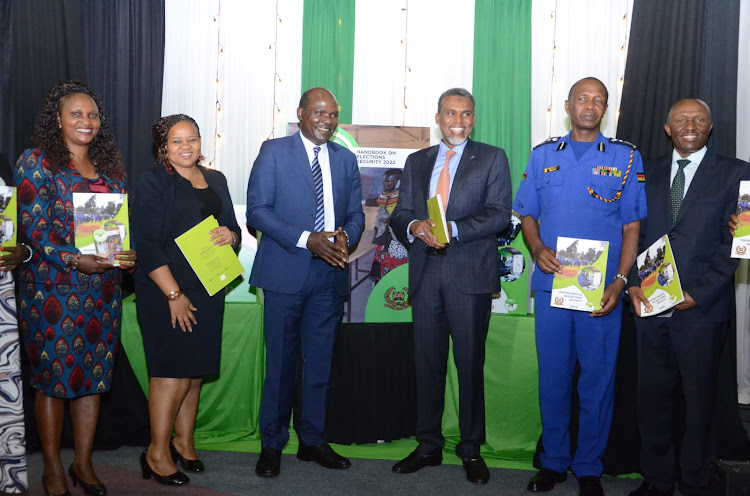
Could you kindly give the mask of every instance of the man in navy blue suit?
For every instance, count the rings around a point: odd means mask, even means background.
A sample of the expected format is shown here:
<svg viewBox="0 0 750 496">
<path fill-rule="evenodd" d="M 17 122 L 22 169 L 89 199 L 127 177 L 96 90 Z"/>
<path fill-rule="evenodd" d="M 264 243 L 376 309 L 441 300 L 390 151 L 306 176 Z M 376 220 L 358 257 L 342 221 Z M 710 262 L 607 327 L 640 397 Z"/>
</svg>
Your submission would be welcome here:
<svg viewBox="0 0 750 496">
<path fill-rule="evenodd" d="M 480 454 L 480 445 L 485 441 L 485 413 L 483 372 L 486 339 L 491 311 L 492 293 L 501 291 L 497 236 L 510 222 L 511 192 L 508 159 L 502 149 L 469 139 L 475 120 L 475 104 L 473 96 L 466 89 L 454 88 L 441 94 L 435 119 L 443 134 L 440 144 L 411 154 L 407 159 L 400 188 L 399 201 L 391 217 L 394 232 L 404 246 L 409 247 L 409 293 L 413 311 L 416 379 L 417 387 L 417 433 L 420 443 L 416 450 L 393 467 L 393 472 L 406 473 L 441 464 L 445 440 L 441 432 L 449 342 L 451 336 L 459 384 L 459 424 L 461 439 L 455 453 L 462 459 L 468 480 L 481 485 L 489 480 L 489 472 Z M 436 224 L 429 216 L 426 201 L 439 193 L 444 203 L 450 243 L 441 244 L 429 229 Z"/>
<path fill-rule="evenodd" d="M 333 348 L 348 291 L 348 249 L 358 241 L 364 226 L 364 215 L 362 211 L 360 177 L 355 155 L 350 151 L 329 141 L 338 126 L 338 105 L 333 93 L 323 88 L 313 88 L 302 94 L 297 111 L 301 132 L 263 143 L 250 175 L 247 196 L 247 225 L 262 232 L 249 283 L 264 290 L 264 332 L 266 344 L 266 372 L 260 412 L 260 424 L 262 448 L 255 473 L 263 478 L 279 475 L 281 451 L 289 439 L 289 425 L 294 397 L 298 354 L 301 342 L 304 363 L 302 377 L 302 410 L 300 418 L 298 458 L 305 461 L 315 461 L 326 468 L 343 469 L 350 467 L 349 460 L 335 453 L 327 443 L 325 426 Z"/>
<path fill-rule="evenodd" d="M 706 103 L 697 99 L 683 99 L 674 104 L 669 112 L 665 129 L 674 147 L 672 154 L 644 164 L 647 200 L 649 212 L 641 230 L 640 251 L 644 250 L 665 234 L 669 237 L 685 300 L 667 313 L 640 319 L 641 302 L 646 303 L 635 268 L 632 272 L 629 292 L 636 314 L 638 373 L 638 395 L 637 416 L 642 444 L 640 460 L 645 482 L 630 496 L 653 496 L 672 495 L 676 484 L 684 496 L 713 494 L 710 487 L 714 440 L 711 429 L 715 405 L 717 375 L 720 356 L 734 312 L 734 274 L 739 260 L 731 258 L 732 239 L 727 223 L 737 208 L 740 180 L 748 180 L 748 163 L 718 154 L 706 146 L 713 126 L 710 109 Z M 684 427 L 679 442 L 675 437 L 676 408 L 684 408 Z M 679 470 L 675 470 L 676 449 L 679 445 Z"/>
</svg>

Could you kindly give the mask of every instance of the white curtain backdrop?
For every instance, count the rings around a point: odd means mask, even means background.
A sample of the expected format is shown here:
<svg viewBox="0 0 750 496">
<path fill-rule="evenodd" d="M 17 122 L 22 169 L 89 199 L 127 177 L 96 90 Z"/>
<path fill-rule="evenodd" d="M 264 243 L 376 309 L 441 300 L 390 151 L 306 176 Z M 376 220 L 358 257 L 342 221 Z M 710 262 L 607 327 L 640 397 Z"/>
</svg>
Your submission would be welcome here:
<svg viewBox="0 0 750 496">
<path fill-rule="evenodd" d="M 736 149 L 737 157 L 746 161 L 750 160 L 750 1 L 741 1 L 740 14 L 740 28 L 738 62 L 737 119 L 737 145 Z M 738 403 L 750 404 L 750 309 L 748 303 L 750 299 L 750 263 L 746 260 L 742 260 L 736 274 L 737 330 L 737 363 Z"/>
<path fill-rule="evenodd" d="M 253 161 L 257 155 L 261 143 L 270 136 L 286 135 L 286 122 L 296 122 L 296 109 L 300 95 L 303 0 L 278 0 L 278 22 L 275 2 L 250 2 L 234 0 L 166 0 L 166 18 L 164 88 L 162 114 L 185 113 L 195 118 L 201 128 L 203 153 L 207 163 L 226 174 L 234 204 L 244 204 L 247 181 Z M 216 112 L 217 86 L 221 112 Z M 220 83 L 216 83 L 217 61 Z M 218 53 L 220 42 L 223 53 Z M 274 84 L 276 94 L 274 107 Z"/>
<path fill-rule="evenodd" d="M 448 88 L 463 87 L 471 91 L 473 71 L 474 18 L 474 1 L 465 1 L 458 10 L 452 0 L 356 0 L 355 58 L 354 65 L 352 120 L 354 124 L 422 126 L 432 127 L 431 141 L 436 144 L 441 136 L 434 119 L 440 94 Z M 404 106 L 404 86 L 406 90 L 406 110 Z M 477 103 L 477 112 L 481 112 L 481 102 Z M 405 71 L 405 64 L 411 69 Z"/>
<path fill-rule="evenodd" d="M 584 77 L 593 76 L 601 80 L 609 90 L 609 107 L 603 122 L 602 131 L 606 136 L 613 137 L 616 133 L 616 112 L 620 102 L 622 86 L 619 81 L 624 72 L 633 0 L 623 0 L 603 2 L 599 0 L 534 0 L 532 6 L 532 120 L 531 141 L 533 146 L 552 136 L 561 136 L 570 131 L 569 120 L 564 109 L 564 102 L 573 83 Z M 554 49 L 554 72 L 556 77 L 552 80 L 553 45 Z M 552 112 L 546 112 L 549 104 Z"/>
</svg>

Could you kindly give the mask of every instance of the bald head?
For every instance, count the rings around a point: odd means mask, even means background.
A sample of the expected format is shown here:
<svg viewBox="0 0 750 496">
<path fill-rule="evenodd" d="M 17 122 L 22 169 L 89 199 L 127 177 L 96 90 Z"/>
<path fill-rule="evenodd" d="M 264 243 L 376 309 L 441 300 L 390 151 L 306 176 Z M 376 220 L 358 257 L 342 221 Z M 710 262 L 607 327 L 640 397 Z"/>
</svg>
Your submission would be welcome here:
<svg viewBox="0 0 750 496">
<path fill-rule="evenodd" d="M 710 108 L 703 100 L 696 98 L 686 98 L 678 101 L 670 108 L 667 119 L 667 122 L 669 122 L 672 116 L 673 112 L 675 108 L 687 104 L 696 104 L 700 105 L 704 107 L 708 115 L 709 121 L 713 122 Z"/>
<path fill-rule="evenodd" d="M 609 102 L 608 101 L 608 91 L 606 87 L 602 81 L 594 77 L 586 77 L 581 79 L 575 83 L 571 87 L 569 91 L 568 100 L 572 100 L 577 90 L 585 83 L 594 83 L 600 86 L 605 97 L 605 103 Z"/>
</svg>

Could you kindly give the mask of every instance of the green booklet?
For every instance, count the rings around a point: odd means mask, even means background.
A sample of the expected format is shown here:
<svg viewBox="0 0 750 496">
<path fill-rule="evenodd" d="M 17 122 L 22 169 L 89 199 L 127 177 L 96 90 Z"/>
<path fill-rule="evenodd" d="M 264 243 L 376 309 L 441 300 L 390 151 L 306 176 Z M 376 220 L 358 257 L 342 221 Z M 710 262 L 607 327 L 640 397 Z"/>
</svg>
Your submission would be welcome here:
<svg viewBox="0 0 750 496">
<path fill-rule="evenodd" d="M 106 258 L 108 263 L 119 266 L 114 257 L 116 252 L 130 249 L 130 236 L 127 194 L 113 193 L 86 193 L 74 192 L 73 196 L 74 214 L 74 244 L 79 249 L 81 254 L 97 255 Z"/>
<path fill-rule="evenodd" d="M 735 231 L 731 253 L 732 258 L 750 258 L 750 181 L 740 181 L 738 202 L 737 209 L 737 215 L 739 219 L 738 227 Z"/>
<path fill-rule="evenodd" d="M 16 246 L 17 238 L 17 195 L 16 188 L 11 186 L 0 186 L 0 246 L 5 247 L 12 247 Z M 0 256 L 4 253 L 0 251 Z"/>
<path fill-rule="evenodd" d="M 225 287 L 243 272 L 243 267 L 234 251 L 230 245 L 217 246 L 210 240 L 211 236 L 208 232 L 220 226 L 214 216 L 209 216 L 201 222 L 175 239 L 175 241 L 210 296 L 212 296 Z"/>
<path fill-rule="evenodd" d="M 427 204 L 429 216 L 435 223 L 435 227 L 431 228 L 432 233 L 435 235 L 440 243 L 447 244 L 450 242 L 450 237 L 448 229 L 448 223 L 446 220 L 440 193 L 435 196 L 427 200 Z"/>
<path fill-rule="evenodd" d="M 661 313 L 684 301 L 680 280 L 668 236 L 664 235 L 643 252 L 637 256 L 636 264 L 643 292 L 648 304 L 641 303 L 641 317 L 647 317 Z"/>
<path fill-rule="evenodd" d="M 551 298 L 551 306 L 553 307 L 590 312 L 601 309 L 601 301 L 605 287 L 604 280 L 606 273 L 609 242 L 576 238 L 558 237 L 556 257 L 563 265 L 562 273 L 555 273 Z"/>
</svg>

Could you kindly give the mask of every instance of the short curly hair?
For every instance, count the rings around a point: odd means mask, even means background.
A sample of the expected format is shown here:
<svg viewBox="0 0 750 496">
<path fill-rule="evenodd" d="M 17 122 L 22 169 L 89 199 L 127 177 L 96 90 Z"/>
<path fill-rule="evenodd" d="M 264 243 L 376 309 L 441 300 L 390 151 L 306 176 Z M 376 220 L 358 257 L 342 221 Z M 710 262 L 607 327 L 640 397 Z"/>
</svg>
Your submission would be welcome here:
<svg viewBox="0 0 750 496">
<path fill-rule="evenodd" d="M 101 101 L 97 94 L 86 84 L 76 81 L 61 81 L 49 92 L 45 99 L 41 110 L 36 118 L 33 137 L 34 145 L 45 153 L 52 166 L 58 168 L 67 165 L 71 160 L 70 151 L 64 141 L 58 121 L 62 104 L 66 97 L 73 94 L 84 94 L 92 98 L 98 109 L 100 121 L 100 129 L 89 147 L 89 156 L 95 167 L 96 171 L 114 179 L 125 179 L 126 175 L 120 151 L 112 133 Z"/>
<path fill-rule="evenodd" d="M 184 114 L 174 114 L 162 117 L 156 122 L 152 128 L 152 136 L 156 150 L 156 165 L 162 165 L 170 174 L 174 174 L 174 168 L 168 159 L 166 147 L 168 134 L 172 127 L 180 122 L 187 121 L 193 125 L 197 133 L 199 138 L 201 138 L 199 126 L 193 118 Z M 204 159 L 203 155 L 200 155 L 196 163 Z"/>
</svg>

